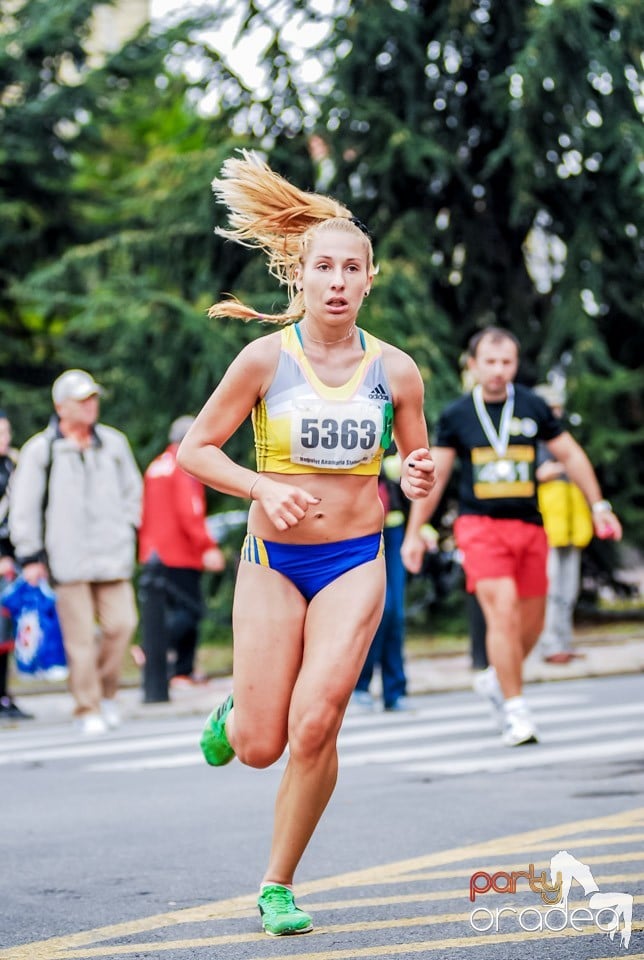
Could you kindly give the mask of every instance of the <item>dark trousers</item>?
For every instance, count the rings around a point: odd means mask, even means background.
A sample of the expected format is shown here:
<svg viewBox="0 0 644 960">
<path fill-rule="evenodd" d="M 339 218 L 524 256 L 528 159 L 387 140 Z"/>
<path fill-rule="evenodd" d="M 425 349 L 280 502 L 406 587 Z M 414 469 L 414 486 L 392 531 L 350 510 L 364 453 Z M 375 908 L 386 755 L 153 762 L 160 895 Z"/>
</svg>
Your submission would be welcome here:
<svg viewBox="0 0 644 960">
<path fill-rule="evenodd" d="M 166 592 L 166 625 L 168 650 L 176 652 L 176 659 L 172 671 L 172 675 L 189 676 L 194 672 L 195 658 L 199 635 L 199 628 L 203 613 L 203 603 L 201 587 L 202 574 L 199 570 L 166 567 L 163 572 L 167 583 Z"/>
<path fill-rule="evenodd" d="M 382 680 L 383 698 L 385 707 L 392 707 L 398 699 L 406 694 L 406 680 L 403 653 L 405 630 L 405 621 L 404 616 L 406 573 L 400 554 L 404 533 L 404 524 L 384 529 L 386 573 L 386 597 L 383 615 L 356 686 L 357 690 L 368 691 L 376 665 L 380 665 Z"/>
<path fill-rule="evenodd" d="M 11 617 L 3 607 L 0 611 L 0 698 L 8 696 L 8 678 L 9 660 L 13 643 L 13 630 Z M 4 578 L 0 578 L 0 590 L 5 587 L 11 582 Z"/>
<path fill-rule="evenodd" d="M 0 699 L 8 695 L 7 686 L 8 673 L 9 653 L 5 651 L 4 652 L 0 651 Z"/>
<path fill-rule="evenodd" d="M 139 600 L 141 611 L 142 644 L 146 657 L 143 674 L 143 683 L 146 702 L 160 702 L 168 699 L 168 674 L 188 676 L 193 673 L 200 623 L 203 616 L 203 602 L 201 588 L 202 571 L 185 568 L 173 568 L 156 561 L 144 565 L 139 584 Z M 169 667 L 169 654 L 174 655 Z"/>
<path fill-rule="evenodd" d="M 487 668 L 488 662 L 486 651 L 486 624 L 483 612 L 475 594 L 469 592 L 466 596 L 466 603 L 469 629 L 472 664 L 473 669 L 480 670 Z"/>
</svg>

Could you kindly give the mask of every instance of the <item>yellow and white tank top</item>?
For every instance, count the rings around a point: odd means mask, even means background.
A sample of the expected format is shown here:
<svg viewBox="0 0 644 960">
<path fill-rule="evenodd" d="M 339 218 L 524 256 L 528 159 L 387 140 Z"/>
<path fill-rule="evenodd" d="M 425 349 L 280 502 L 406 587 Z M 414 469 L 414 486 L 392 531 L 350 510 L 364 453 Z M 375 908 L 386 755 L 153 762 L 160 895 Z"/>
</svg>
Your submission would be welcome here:
<svg viewBox="0 0 644 960">
<path fill-rule="evenodd" d="M 280 355 L 274 378 L 265 396 L 254 407 L 252 414 L 258 470 L 283 474 L 338 473 L 361 475 L 378 475 L 383 454 L 391 443 L 393 424 L 393 399 L 382 360 L 382 351 L 378 340 L 364 330 L 358 330 L 364 354 L 358 367 L 348 382 L 338 387 L 327 386 L 318 378 L 303 350 L 299 323 L 282 329 Z"/>
</svg>

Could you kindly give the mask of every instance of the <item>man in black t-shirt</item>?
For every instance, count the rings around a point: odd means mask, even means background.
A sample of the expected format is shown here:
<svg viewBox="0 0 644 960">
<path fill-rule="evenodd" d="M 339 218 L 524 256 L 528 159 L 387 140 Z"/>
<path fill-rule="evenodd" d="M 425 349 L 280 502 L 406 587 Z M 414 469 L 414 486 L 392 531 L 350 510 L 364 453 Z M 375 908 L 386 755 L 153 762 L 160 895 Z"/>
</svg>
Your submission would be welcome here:
<svg viewBox="0 0 644 960">
<path fill-rule="evenodd" d="M 472 391 L 447 407 L 441 415 L 432 452 L 438 480 L 428 496 L 413 503 L 402 550 L 403 561 L 410 572 L 419 572 L 425 548 L 420 532 L 421 525 L 429 520 L 441 499 L 457 456 L 461 465 L 458 517 L 454 527 L 456 541 L 463 558 L 467 591 L 475 593 L 485 615 L 487 652 L 491 667 L 478 676 L 476 688 L 491 700 L 501 724 L 503 742 L 510 747 L 537 741 L 536 728 L 522 694 L 522 664 L 540 635 L 543 626 L 547 588 L 547 543 L 537 502 L 535 473 L 537 444 L 541 440 L 579 486 L 592 508 L 595 531 L 598 537 L 621 539 L 621 526 L 601 491 L 589 458 L 539 396 L 514 382 L 519 362 L 519 345 L 513 333 L 489 326 L 472 337 L 468 349 L 468 366 L 476 383 Z"/>
</svg>

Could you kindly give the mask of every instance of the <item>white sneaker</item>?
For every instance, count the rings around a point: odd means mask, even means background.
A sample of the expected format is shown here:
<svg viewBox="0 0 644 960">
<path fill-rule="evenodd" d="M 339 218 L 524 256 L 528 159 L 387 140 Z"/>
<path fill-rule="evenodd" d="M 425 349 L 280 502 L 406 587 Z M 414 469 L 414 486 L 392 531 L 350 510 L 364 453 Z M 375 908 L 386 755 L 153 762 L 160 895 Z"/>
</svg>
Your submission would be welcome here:
<svg viewBox="0 0 644 960">
<path fill-rule="evenodd" d="M 504 725 L 504 699 L 495 670 L 494 666 L 490 666 L 484 670 L 475 672 L 472 685 L 475 692 L 486 699 L 487 699 L 492 709 L 493 716 L 499 728 L 502 729 Z"/>
<path fill-rule="evenodd" d="M 414 708 L 410 699 L 406 696 L 401 696 L 392 703 L 384 707 L 386 712 L 411 712 Z"/>
<path fill-rule="evenodd" d="M 507 746 L 518 746 L 528 744 L 537 743 L 538 739 L 536 727 L 529 711 L 525 708 L 521 709 L 505 712 L 502 739 L 503 744 Z"/>
<path fill-rule="evenodd" d="M 115 729 L 120 726 L 122 721 L 120 709 L 114 699 L 103 699 L 101 702 L 101 708 L 102 718 L 110 729 Z"/>
<path fill-rule="evenodd" d="M 75 725 L 81 734 L 89 736 L 106 734 L 108 730 L 107 723 L 99 713 L 86 713 L 77 718 Z"/>
<path fill-rule="evenodd" d="M 375 708 L 375 703 L 373 697 L 368 691 L 358 690 L 354 690 L 349 701 L 349 706 L 364 711 L 373 711 Z"/>
</svg>

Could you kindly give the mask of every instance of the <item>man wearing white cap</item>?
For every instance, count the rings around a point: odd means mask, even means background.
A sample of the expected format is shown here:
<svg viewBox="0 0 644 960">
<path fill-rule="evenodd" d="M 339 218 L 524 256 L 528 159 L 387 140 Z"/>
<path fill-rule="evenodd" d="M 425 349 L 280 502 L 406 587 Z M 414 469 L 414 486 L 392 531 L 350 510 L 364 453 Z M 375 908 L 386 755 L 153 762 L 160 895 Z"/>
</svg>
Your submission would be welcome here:
<svg viewBox="0 0 644 960">
<path fill-rule="evenodd" d="M 131 579 L 134 567 L 136 531 L 140 521 L 142 479 L 124 433 L 98 422 L 99 398 L 103 391 L 88 372 L 74 369 L 63 372 L 53 384 L 52 396 L 56 414 L 46 429 L 30 438 L 21 450 L 11 494 L 10 535 L 25 579 L 34 584 L 48 576 L 56 589 L 58 611 L 68 661 L 70 690 L 74 698 L 78 729 L 85 734 L 100 734 L 119 724 L 120 716 L 115 702 L 125 654 L 138 620 Z"/>
</svg>

